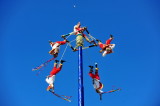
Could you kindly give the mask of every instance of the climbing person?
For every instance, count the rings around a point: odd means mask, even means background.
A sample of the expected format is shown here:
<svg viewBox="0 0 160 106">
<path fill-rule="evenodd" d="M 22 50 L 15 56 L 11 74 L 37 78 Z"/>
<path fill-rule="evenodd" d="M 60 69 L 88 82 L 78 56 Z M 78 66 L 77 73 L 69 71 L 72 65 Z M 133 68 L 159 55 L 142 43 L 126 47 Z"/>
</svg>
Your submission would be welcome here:
<svg viewBox="0 0 160 106">
<path fill-rule="evenodd" d="M 54 86 L 55 78 L 56 74 L 60 72 L 62 68 L 63 64 L 63 62 L 67 62 L 63 60 L 61 60 L 59 66 L 58 63 L 60 61 L 56 60 L 55 59 L 54 66 L 51 71 L 49 75 L 47 76 L 46 81 L 49 85 L 46 90 L 49 91 L 51 88 L 54 93 Z"/>
<path fill-rule="evenodd" d="M 82 33 L 88 28 L 84 27 L 81 27 L 81 23 L 79 21 L 74 27 L 74 29 L 73 29 L 75 33 L 76 37 L 77 35 L 76 40 L 76 44 L 75 51 L 78 46 L 83 46 L 83 41 L 84 43 L 83 38 L 87 39 L 85 40 L 89 42 L 90 42 L 90 41 L 86 35 L 87 34 Z"/>
<path fill-rule="evenodd" d="M 84 31 L 86 31 L 87 27 L 81 27 L 81 23 L 79 22 L 74 26 L 73 30 L 74 31 L 68 34 L 63 35 L 60 37 L 64 38 L 70 35 L 76 35 L 77 36 L 76 39 L 76 47 L 74 47 L 73 51 L 77 51 L 78 50 L 77 47 L 82 46 L 83 46 L 83 41 L 84 43 L 83 38 L 85 38 L 87 42 L 91 43 L 91 42 L 87 36 L 86 35 L 85 33 L 84 35 Z"/>
</svg>

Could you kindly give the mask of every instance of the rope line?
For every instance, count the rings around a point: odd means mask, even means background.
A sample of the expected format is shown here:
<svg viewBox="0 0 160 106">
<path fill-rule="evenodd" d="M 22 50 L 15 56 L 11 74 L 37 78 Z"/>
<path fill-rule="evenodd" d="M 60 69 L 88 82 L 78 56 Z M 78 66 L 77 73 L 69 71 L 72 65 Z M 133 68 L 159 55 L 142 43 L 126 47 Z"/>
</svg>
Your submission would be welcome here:
<svg viewBox="0 0 160 106">
<path fill-rule="evenodd" d="M 61 61 L 66 51 L 69 44 L 67 44 L 65 48 L 61 57 L 60 60 Z"/>
</svg>

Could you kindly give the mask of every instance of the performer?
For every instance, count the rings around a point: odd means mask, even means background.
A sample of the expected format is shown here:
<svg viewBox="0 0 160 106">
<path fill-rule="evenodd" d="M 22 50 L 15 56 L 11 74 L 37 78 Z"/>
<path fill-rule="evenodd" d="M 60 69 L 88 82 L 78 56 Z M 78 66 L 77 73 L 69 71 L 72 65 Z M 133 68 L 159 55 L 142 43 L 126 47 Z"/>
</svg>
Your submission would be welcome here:
<svg viewBox="0 0 160 106">
<path fill-rule="evenodd" d="M 63 38 L 65 38 L 67 36 L 72 35 L 76 35 L 77 36 L 76 39 L 76 46 L 73 50 L 73 51 L 77 51 L 77 47 L 79 46 L 83 46 L 83 41 L 84 43 L 83 38 L 85 38 L 87 42 L 92 43 L 86 35 L 85 33 L 84 35 L 84 30 L 85 32 L 87 28 L 85 27 L 81 27 L 81 25 L 79 21 L 74 27 L 73 30 L 74 31 L 68 34 L 60 36 Z"/>
<path fill-rule="evenodd" d="M 83 38 L 85 38 L 89 43 L 90 41 L 87 36 L 83 33 L 87 28 L 85 27 L 81 27 L 80 21 L 79 23 L 78 21 L 77 25 L 74 26 L 74 30 L 76 37 L 77 35 L 76 40 L 76 47 L 73 49 L 77 50 L 75 49 L 79 46 L 83 46 L 83 41 L 84 43 Z"/>
<path fill-rule="evenodd" d="M 62 68 L 63 64 L 63 62 L 66 62 L 63 60 L 61 60 L 59 66 L 56 64 L 60 61 L 56 60 L 55 61 L 54 66 L 50 73 L 51 74 L 47 76 L 46 81 L 49 85 L 47 88 L 47 90 L 48 92 L 51 88 L 54 93 L 54 86 L 55 78 L 56 74 L 60 72 Z"/>
<path fill-rule="evenodd" d="M 93 66 L 88 66 L 90 67 L 89 76 L 92 78 L 93 86 L 96 92 L 100 95 L 100 99 L 102 99 L 101 96 L 102 98 L 103 90 L 102 92 L 103 85 L 100 81 L 100 77 L 98 71 L 99 70 L 96 62 L 95 64 L 95 68 L 96 66 L 95 71 L 95 75 L 93 72 Z"/>
<path fill-rule="evenodd" d="M 107 55 L 108 54 L 113 53 L 113 49 L 115 46 L 115 44 L 110 44 L 113 39 L 113 35 L 110 35 L 110 37 L 107 41 L 106 39 L 106 44 L 104 44 L 99 40 L 98 39 L 95 41 L 98 41 L 98 44 L 101 49 L 100 52 L 100 54 L 101 52 L 103 57 Z M 103 53 L 102 54 L 102 52 L 103 52 Z"/>
<path fill-rule="evenodd" d="M 66 42 L 69 42 L 65 39 L 64 41 L 59 41 L 55 42 L 49 41 L 50 44 L 52 48 L 53 49 L 49 51 L 49 54 L 53 55 L 55 59 L 57 57 L 60 49 L 60 46 L 66 44 Z"/>
</svg>

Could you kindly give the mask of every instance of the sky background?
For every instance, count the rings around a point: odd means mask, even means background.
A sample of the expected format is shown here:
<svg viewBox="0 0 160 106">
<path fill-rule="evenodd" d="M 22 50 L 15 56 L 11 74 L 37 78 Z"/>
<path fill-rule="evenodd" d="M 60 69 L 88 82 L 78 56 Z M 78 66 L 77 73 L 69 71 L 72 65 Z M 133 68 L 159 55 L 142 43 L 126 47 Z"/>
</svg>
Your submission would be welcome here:
<svg viewBox="0 0 160 106">
<path fill-rule="evenodd" d="M 51 48 L 47 40 L 55 41 L 59 41 L 63 40 L 60 36 L 67 33 L 72 32 L 74 25 L 80 21 L 83 26 L 87 26 L 92 36 L 104 42 L 109 38 L 109 34 L 113 34 L 115 39 L 111 42 L 116 44 L 113 54 L 110 54 L 103 58 L 99 52 L 100 48 L 96 47 L 84 50 L 83 53 L 84 88 L 85 96 L 85 106 L 160 106 L 160 79 L 159 77 L 160 73 L 159 68 L 160 49 L 159 45 L 160 33 L 160 2 L 157 0 L 0 0 L 0 46 L 1 50 L 0 54 L 1 58 L 0 64 L 1 68 L 0 75 L 0 106 L 78 106 L 78 52 L 72 52 L 70 48 L 68 47 L 63 57 L 66 61 L 61 72 L 56 75 L 55 90 L 58 94 L 73 96 L 70 103 L 59 98 L 46 91 L 47 84 L 44 80 L 51 70 L 53 65 L 53 61 L 48 64 L 40 74 L 36 76 L 37 71 L 32 72 L 32 69 L 53 57 L 47 53 Z M 104 85 L 104 91 L 110 90 L 113 88 L 122 88 L 122 90 L 118 92 L 103 95 L 103 100 L 99 101 L 99 97 L 94 91 L 91 78 L 88 75 L 89 69 L 88 65 L 93 65 L 97 61 L 99 68 L 99 73 L 101 77 L 101 81 Z M 61 46 L 61 51 L 57 59 L 59 60 L 61 57 L 66 45 Z M 76 36 L 72 36 L 68 40 L 73 41 Z M 85 46 L 89 45 L 85 41 Z M 74 41 L 71 45 L 75 45 Z"/>
</svg>

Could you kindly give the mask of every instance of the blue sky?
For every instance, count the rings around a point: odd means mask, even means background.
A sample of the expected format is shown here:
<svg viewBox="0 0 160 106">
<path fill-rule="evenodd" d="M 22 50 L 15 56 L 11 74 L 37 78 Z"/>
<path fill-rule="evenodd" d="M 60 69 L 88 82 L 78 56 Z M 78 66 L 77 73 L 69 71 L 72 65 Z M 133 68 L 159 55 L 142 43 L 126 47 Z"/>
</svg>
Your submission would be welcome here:
<svg viewBox="0 0 160 106">
<path fill-rule="evenodd" d="M 71 32 L 75 24 L 80 21 L 83 26 L 87 26 L 92 36 L 104 42 L 109 36 L 109 34 L 113 34 L 115 38 L 113 42 L 116 44 L 115 53 L 109 55 L 103 58 L 99 52 L 99 47 L 87 49 L 83 51 L 84 84 L 85 96 L 85 106 L 160 106 L 159 97 L 160 99 L 159 82 L 159 56 L 160 50 L 159 46 L 160 24 L 160 10 L 159 6 L 160 2 L 156 0 L 78 0 L 6 0 L 1 0 L 0 3 L 0 35 L 1 59 L 0 84 L 1 82 L 0 91 L 0 106 L 42 106 L 46 105 L 63 106 L 74 106 L 78 105 L 77 97 L 78 93 L 78 52 L 72 52 L 70 48 L 68 47 L 64 55 L 63 59 L 67 61 L 62 70 L 56 77 L 55 88 L 56 92 L 63 95 L 73 95 L 71 103 L 65 101 L 58 98 L 46 91 L 47 85 L 45 81 L 45 78 L 49 73 L 52 68 L 53 61 L 49 63 L 47 67 L 41 72 L 39 76 L 36 76 L 36 71 L 32 73 L 31 69 L 41 64 L 52 57 L 47 53 L 51 49 L 48 40 L 57 41 L 63 40 L 60 35 Z M 92 65 L 96 62 L 98 63 L 100 71 L 101 81 L 104 85 L 104 91 L 110 90 L 113 86 L 122 88 L 124 90 L 117 92 L 103 95 L 103 99 L 101 102 L 98 96 L 93 89 L 91 80 L 88 75 L 89 70 L 88 65 Z M 57 59 L 60 59 L 66 46 L 61 46 L 61 51 Z M 76 36 L 71 36 L 68 40 L 74 40 Z"/>
</svg>

